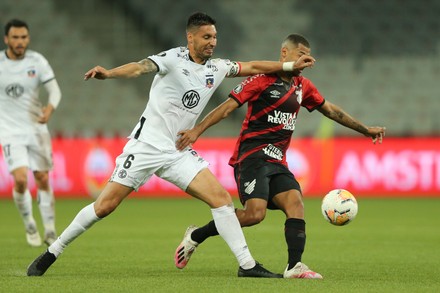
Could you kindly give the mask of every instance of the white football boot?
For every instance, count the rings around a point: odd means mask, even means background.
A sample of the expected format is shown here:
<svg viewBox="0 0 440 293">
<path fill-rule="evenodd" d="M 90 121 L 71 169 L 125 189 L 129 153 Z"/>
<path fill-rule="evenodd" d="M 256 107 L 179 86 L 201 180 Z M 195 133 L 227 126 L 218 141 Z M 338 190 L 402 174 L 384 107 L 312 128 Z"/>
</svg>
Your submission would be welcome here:
<svg viewBox="0 0 440 293">
<path fill-rule="evenodd" d="M 199 244 L 191 239 L 191 233 L 199 227 L 192 225 L 187 228 L 182 241 L 175 251 L 174 259 L 176 267 L 180 269 L 182 269 L 186 266 L 189 261 L 191 256 L 195 250 L 198 245 Z"/>
<path fill-rule="evenodd" d="M 322 275 L 311 270 L 304 264 L 300 262 L 298 262 L 294 267 L 289 270 L 288 269 L 288 264 L 283 274 L 284 279 L 285 278 L 294 278 L 315 279 L 323 279 Z"/>
</svg>

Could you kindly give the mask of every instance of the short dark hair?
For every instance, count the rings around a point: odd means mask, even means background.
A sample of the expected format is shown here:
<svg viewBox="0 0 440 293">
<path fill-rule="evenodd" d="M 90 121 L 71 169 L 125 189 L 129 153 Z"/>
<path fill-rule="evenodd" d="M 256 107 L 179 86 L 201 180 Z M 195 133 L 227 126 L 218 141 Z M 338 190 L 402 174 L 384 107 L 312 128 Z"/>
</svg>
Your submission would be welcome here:
<svg viewBox="0 0 440 293">
<path fill-rule="evenodd" d="M 310 45 L 307 39 L 303 36 L 299 34 L 291 34 L 285 38 L 283 42 L 284 45 L 287 42 L 289 42 L 297 46 L 297 45 L 301 44 L 300 43 L 309 48 L 310 48 Z"/>
<path fill-rule="evenodd" d="M 196 27 L 199 27 L 205 25 L 215 25 L 216 21 L 211 17 L 205 13 L 199 12 L 195 12 L 197 13 L 192 14 L 188 19 L 186 30 L 188 31 Z"/>
<path fill-rule="evenodd" d="M 11 27 L 25 27 L 28 31 L 29 29 L 29 28 L 26 22 L 23 21 L 18 19 L 11 19 L 5 26 L 5 36 L 7 36 L 9 32 Z"/>
</svg>

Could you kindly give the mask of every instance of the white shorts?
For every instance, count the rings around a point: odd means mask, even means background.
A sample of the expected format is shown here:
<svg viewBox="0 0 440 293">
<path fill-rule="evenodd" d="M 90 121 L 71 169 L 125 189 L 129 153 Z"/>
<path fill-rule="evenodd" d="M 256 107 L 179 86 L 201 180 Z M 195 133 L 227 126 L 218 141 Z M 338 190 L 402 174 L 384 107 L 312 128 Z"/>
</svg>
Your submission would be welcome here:
<svg viewBox="0 0 440 293">
<path fill-rule="evenodd" d="M 9 171 L 10 172 L 20 167 L 27 167 L 34 171 L 47 171 L 51 170 L 53 166 L 51 137 L 49 133 L 33 133 L 35 134 L 23 135 L 16 135 L 2 138 L 1 142 L 3 150 L 3 155 Z"/>
<path fill-rule="evenodd" d="M 185 191 L 190 183 L 201 170 L 208 167 L 209 163 L 199 156 L 194 150 L 190 149 L 182 151 L 177 151 L 170 153 L 165 153 L 151 145 L 134 139 L 130 139 L 125 146 L 122 154 L 116 158 L 116 165 L 113 173 L 109 181 L 119 183 L 126 186 L 131 187 L 136 191 L 151 178 L 153 174 L 175 185 Z"/>
</svg>

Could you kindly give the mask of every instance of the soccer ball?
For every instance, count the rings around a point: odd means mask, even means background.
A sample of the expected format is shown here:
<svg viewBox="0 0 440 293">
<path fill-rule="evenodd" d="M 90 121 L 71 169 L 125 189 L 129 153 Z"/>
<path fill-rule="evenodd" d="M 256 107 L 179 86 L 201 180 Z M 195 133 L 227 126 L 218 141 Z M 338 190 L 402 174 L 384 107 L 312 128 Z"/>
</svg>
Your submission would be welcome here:
<svg viewBox="0 0 440 293">
<path fill-rule="evenodd" d="M 342 189 L 336 189 L 329 192 L 323 199 L 321 207 L 322 213 L 325 219 L 330 223 L 334 225 L 339 226 L 345 225 L 349 223 L 354 219 L 357 214 L 358 210 L 358 206 L 357 202 L 355 198 L 349 191 Z"/>
</svg>

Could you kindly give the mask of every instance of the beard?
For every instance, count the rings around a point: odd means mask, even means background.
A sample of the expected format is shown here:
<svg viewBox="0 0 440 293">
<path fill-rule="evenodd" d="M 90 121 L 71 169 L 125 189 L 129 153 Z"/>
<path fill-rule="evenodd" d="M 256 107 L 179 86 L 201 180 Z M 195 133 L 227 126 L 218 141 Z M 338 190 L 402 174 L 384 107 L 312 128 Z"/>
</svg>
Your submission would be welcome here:
<svg viewBox="0 0 440 293">
<path fill-rule="evenodd" d="M 14 47 L 9 47 L 10 51 L 14 56 L 16 58 L 23 58 L 26 52 L 27 47 L 20 47 L 12 48 Z"/>
</svg>

